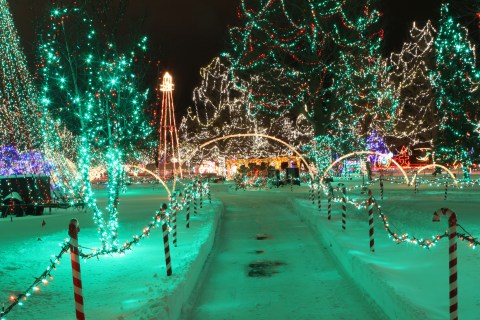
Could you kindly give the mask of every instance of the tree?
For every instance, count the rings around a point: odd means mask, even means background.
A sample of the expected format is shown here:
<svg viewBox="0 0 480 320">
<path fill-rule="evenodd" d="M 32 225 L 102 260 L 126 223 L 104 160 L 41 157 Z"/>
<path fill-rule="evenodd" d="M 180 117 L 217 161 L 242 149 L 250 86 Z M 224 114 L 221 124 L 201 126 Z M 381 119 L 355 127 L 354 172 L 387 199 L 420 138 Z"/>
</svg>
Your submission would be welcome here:
<svg viewBox="0 0 480 320">
<path fill-rule="evenodd" d="M 11 14 L 7 0 L 0 0 L 0 110 L 0 146 L 15 146 L 19 151 L 23 151 L 37 149 L 42 146 L 41 123 L 41 109 L 36 98 L 36 90 L 31 76 L 27 68 L 27 64 Z"/>
<path fill-rule="evenodd" d="M 436 88 L 436 108 L 441 119 L 439 131 L 437 138 L 435 151 L 438 161 L 453 163 L 458 162 L 462 164 L 465 179 L 469 179 L 469 167 L 472 163 L 473 156 L 478 155 L 479 139 L 479 133 L 476 129 L 479 121 L 478 94 L 478 82 L 480 78 L 475 62 L 474 48 L 468 39 L 468 31 L 453 19 L 448 5 L 442 4 L 438 35 L 435 41 L 436 57 L 436 65 L 433 71 L 432 75 Z"/>
<path fill-rule="evenodd" d="M 201 85 L 194 89 L 194 108 L 189 108 L 187 116 L 183 118 L 179 131 L 182 138 L 182 153 L 189 154 L 193 148 L 214 138 L 239 133 L 257 133 L 274 136 L 298 147 L 312 139 L 313 131 L 305 119 L 299 118 L 297 122 L 290 119 L 284 114 L 276 118 L 264 117 L 250 113 L 249 102 L 249 94 L 245 91 L 239 91 L 235 89 L 234 83 L 229 77 L 230 71 L 227 65 L 219 58 L 214 58 L 209 65 L 201 69 L 200 73 L 202 78 Z M 223 140 L 202 149 L 201 159 L 216 159 L 220 156 L 225 156 L 231 158 L 272 157 L 270 156 L 290 154 L 292 152 L 282 145 L 272 143 L 265 138 L 259 137 L 245 137 L 247 138 Z"/>
<path fill-rule="evenodd" d="M 326 1 L 309 1 L 260 0 L 252 2 L 241 1 L 242 26 L 230 29 L 231 49 L 225 54 L 232 66 L 233 79 L 243 79 L 250 87 L 242 87 L 242 82 L 236 85 L 248 93 L 250 105 L 254 112 L 269 113 L 275 115 L 287 112 L 293 118 L 302 115 L 307 119 L 314 129 L 317 147 L 324 149 L 326 145 L 337 149 L 339 140 L 346 142 L 343 147 L 352 147 L 351 141 L 363 141 L 354 137 L 353 132 L 359 132 L 361 137 L 365 138 L 367 129 L 375 117 L 383 116 L 385 112 L 380 112 L 381 101 L 386 99 L 382 92 L 379 79 L 384 69 L 380 57 L 379 48 L 382 32 L 377 29 L 379 13 L 373 9 L 372 1 Z M 333 140 L 336 136 L 342 138 Z M 361 121 L 356 120 L 360 115 Z"/>
<path fill-rule="evenodd" d="M 145 105 L 147 90 L 139 91 L 139 77 L 136 67 L 141 60 L 146 49 L 147 38 L 143 38 L 123 54 L 112 40 L 112 35 L 98 27 L 88 15 L 84 8 L 75 4 L 69 5 L 56 4 L 51 11 L 50 24 L 45 31 L 40 45 L 42 85 L 42 102 L 58 122 L 63 123 L 71 132 L 80 137 L 77 165 L 79 176 L 77 188 L 83 191 L 83 198 L 94 213 L 94 219 L 97 225 L 105 250 L 117 248 L 118 210 L 118 200 L 121 187 L 125 183 L 123 166 L 126 157 L 135 151 L 135 143 L 142 140 L 150 131 L 143 118 L 142 109 Z M 108 179 L 108 201 L 106 211 L 108 215 L 105 219 L 102 210 L 98 207 L 89 179 L 89 169 L 97 162 L 105 162 Z"/>
<path fill-rule="evenodd" d="M 404 42 L 401 52 L 391 54 L 389 61 L 390 69 L 389 82 L 394 85 L 394 91 L 399 101 L 395 117 L 393 130 L 389 132 L 382 132 L 383 136 L 388 140 L 391 145 L 398 146 L 403 145 L 433 148 L 439 122 L 436 116 L 435 97 L 435 89 L 429 71 L 434 68 L 435 60 L 435 48 L 434 44 L 437 32 L 429 20 L 423 28 L 418 28 L 415 22 L 410 31 L 410 41 Z"/>
</svg>

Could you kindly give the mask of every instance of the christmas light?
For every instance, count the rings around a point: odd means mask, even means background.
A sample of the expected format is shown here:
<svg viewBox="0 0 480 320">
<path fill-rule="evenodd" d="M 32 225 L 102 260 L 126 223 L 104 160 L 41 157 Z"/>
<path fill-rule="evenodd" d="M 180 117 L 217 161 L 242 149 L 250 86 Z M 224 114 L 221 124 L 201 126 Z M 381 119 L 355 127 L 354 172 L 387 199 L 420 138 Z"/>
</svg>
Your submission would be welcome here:
<svg viewBox="0 0 480 320">
<path fill-rule="evenodd" d="M 480 136 L 477 130 L 479 119 L 479 110 L 477 106 L 479 90 L 478 86 L 480 75 L 476 68 L 475 49 L 468 39 L 468 33 L 466 29 L 456 22 L 451 13 L 447 4 L 442 4 L 438 35 L 435 40 L 436 60 L 435 68 L 430 73 L 436 87 L 436 106 L 438 115 L 441 120 L 435 145 L 435 160 L 441 163 L 448 163 L 452 164 L 457 161 L 461 163 L 465 180 L 470 178 L 469 168 L 472 164 L 472 160 L 479 156 L 478 143 Z"/>
<path fill-rule="evenodd" d="M 313 136 L 312 128 L 303 116 L 294 121 L 290 119 L 286 113 L 274 118 L 263 116 L 259 114 L 255 115 L 251 112 L 248 93 L 236 90 L 233 82 L 229 76 L 230 70 L 227 63 L 219 58 L 214 58 L 212 62 L 200 71 L 202 79 L 201 85 L 194 89 L 194 108 L 189 108 L 187 117 L 183 117 L 179 132 L 182 139 L 182 158 L 189 158 L 190 163 L 200 164 L 207 160 L 225 163 L 225 160 L 283 156 L 291 154 L 290 150 L 282 144 L 272 144 L 270 140 L 259 135 L 275 136 L 297 148 L 309 142 Z M 199 145 L 215 138 L 239 133 L 259 133 L 257 136 L 246 137 L 242 139 L 218 140 L 214 143 L 205 147 L 191 159 L 187 156 Z"/>
</svg>

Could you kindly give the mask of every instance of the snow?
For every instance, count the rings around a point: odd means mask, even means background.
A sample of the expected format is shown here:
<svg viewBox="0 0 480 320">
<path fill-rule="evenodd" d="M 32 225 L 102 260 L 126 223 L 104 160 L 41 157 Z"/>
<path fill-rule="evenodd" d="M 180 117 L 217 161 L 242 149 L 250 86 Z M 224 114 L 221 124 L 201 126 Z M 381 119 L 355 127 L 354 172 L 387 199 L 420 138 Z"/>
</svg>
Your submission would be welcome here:
<svg viewBox="0 0 480 320">
<path fill-rule="evenodd" d="M 272 203 L 280 196 L 289 201 L 289 208 L 308 228 L 298 225 L 301 241 L 309 230 L 319 243 L 319 250 L 324 247 L 333 265 L 357 285 L 358 289 L 349 286 L 348 291 L 368 294 L 370 299 L 367 305 L 345 303 L 353 316 L 374 309 L 374 300 L 389 319 L 449 319 L 448 278 L 448 239 L 443 239 L 432 249 L 425 249 L 413 244 L 397 244 L 388 237 L 381 220 L 375 216 L 375 252 L 369 251 L 368 223 L 366 209 L 357 209 L 348 203 L 346 230 L 341 229 L 341 203 L 333 203 L 332 221 L 326 218 L 327 198 L 323 195 L 321 211 L 308 200 L 308 187 L 280 188 L 271 190 L 235 191 L 224 185 L 212 184 L 212 205 L 205 201 L 197 216 L 192 215 L 191 228 L 187 230 L 181 217 L 178 226 L 178 247 L 171 246 L 173 276 L 166 276 L 161 230 L 155 230 L 128 254 L 121 256 L 106 256 L 81 263 L 86 318 L 97 319 L 176 319 L 200 312 L 208 302 L 196 301 L 191 295 L 203 290 L 195 285 L 208 283 L 208 270 L 214 263 L 207 263 L 209 267 L 202 271 L 208 255 L 212 250 L 214 237 L 229 239 L 222 226 L 216 233 L 218 224 L 227 226 L 227 217 L 224 212 L 244 211 L 239 199 L 253 210 L 261 208 L 252 199 L 261 198 L 267 203 Z M 67 235 L 67 227 L 71 218 L 78 218 L 80 225 L 79 244 L 91 248 L 100 246 L 90 212 L 75 209 L 59 210 L 40 216 L 0 219 L 0 300 L 7 308 L 10 295 L 22 292 L 44 271 L 52 254 L 59 254 L 59 245 Z M 418 193 L 403 184 L 385 184 L 384 200 L 380 200 L 378 182 L 371 187 L 394 231 L 400 234 L 408 233 L 418 238 L 425 238 L 444 233 L 447 228 L 447 219 L 443 216 L 440 222 L 432 223 L 433 211 L 445 206 L 456 212 L 459 224 L 475 237 L 480 233 L 477 211 L 480 203 L 479 186 L 448 190 L 448 199 L 444 200 L 445 186 L 421 184 Z M 21 306 L 17 306 L 7 315 L 6 319 L 75 319 L 70 258 L 66 254 L 53 274 L 54 280 L 34 294 Z M 130 240 L 133 234 L 140 234 L 161 203 L 166 201 L 166 191 L 149 186 L 133 185 L 121 196 L 119 240 Z M 477 267 L 480 261 L 477 249 L 469 248 L 467 242 L 458 242 L 458 273 L 459 319 L 479 319 L 478 310 L 480 299 L 476 293 L 478 278 Z M 226 284 L 236 280 L 230 270 L 215 270 Z M 312 318 L 312 309 L 305 308 L 296 310 L 297 319 Z M 347 195 L 354 199 L 365 200 L 367 196 L 357 189 Z M 341 182 L 347 185 L 358 184 L 358 180 L 339 180 L 335 178 L 334 186 Z M 302 243 L 281 244 L 282 249 L 302 247 Z M 299 273 L 315 276 L 307 263 Z M 279 282 L 287 273 L 281 272 L 272 277 L 272 283 Z M 240 232 L 244 225 L 236 227 L 230 220 L 229 232 Z M 327 287 L 315 287 L 320 294 L 327 295 Z M 248 309 L 253 302 L 247 298 L 243 306 Z M 269 233 L 281 230 L 278 223 Z M 267 302 L 257 296 L 260 307 Z M 288 224 L 297 226 L 296 222 L 289 217 Z M 328 308 L 326 300 L 321 300 L 322 308 Z M 245 242 L 245 251 L 253 248 Z M 105 197 L 104 189 L 97 192 Z M 213 250 L 212 261 L 218 251 Z M 280 309 L 276 314 L 285 315 Z M 270 251 L 281 250 L 270 247 Z M 237 299 L 242 298 L 240 290 Z M 186 313 L 181 316 L 182 307 Z"/>
<path fill-rule="evenodd" d="M 125 255 L 104 256 L 99 259 L 91 259 L 81 265 L 83 291 L 86 317 L 93 319 L 158 319 L 158 318 L 175 319 L 179 316 L 183 301 L 187 299 L 212 247 L 217 223 L 223 209 L 221 201 L 215 200 L 211 204 L 204 202 L 203 208 L 195 215 L 191 214 L 190 227 L 187 231 L 184 223 L 178 222 L 178 247 L 170 246 L 173 275 L 167 278 L 164 255 L 163 236 L 160 229 L 154 229 L 149 238 L 143 240 L 130 252 Z M 70 218 L 78 218 L 80 226 L 79 243 L 83 247 L 94 248 L 100 245 L 91 214 L 85 211 L 68 209 L 70 210 L 56 210 L 43 216 L 13 217 L 13 223 L 9 218 L 0 220 L 0 254 L 2 262 L 0 266 L 0 300 L 6 307 L 10 304 L 9 297 L 25 291 L 45 269 L 52 254 L 58 254 L 60 250 L 59 244 L 68 236 L 67 231 Z M 75 313 L 70 256 L 65 254 L 53 275 L 54 279 L 47 286 L 40 285 L 40 291 L 31 295 L 23 306 L 17 306 L 7 315 L 6 319 L 75 319 Z M 146 186 L 132 186 L 121 198 L 119 239 L 130 240 L 134 234 L 139 235 L 148 223 L 156 210 L 167 198 L 165 190 Z M 105 190 L 98 190 L 100 199 L 105 198 Z M 47 223 L 42 227 L 43 220 Z"/>
</svg>

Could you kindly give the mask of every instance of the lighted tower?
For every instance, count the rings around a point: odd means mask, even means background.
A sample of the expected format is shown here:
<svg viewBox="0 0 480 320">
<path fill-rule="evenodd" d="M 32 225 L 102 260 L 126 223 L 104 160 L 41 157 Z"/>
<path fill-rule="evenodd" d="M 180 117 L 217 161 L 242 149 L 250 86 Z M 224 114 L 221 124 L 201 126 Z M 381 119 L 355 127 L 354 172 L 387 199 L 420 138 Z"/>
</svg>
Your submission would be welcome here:
<svg viewBox="0 0 480 320">
<path fill-rule="evenodd" d="M 167 164 L 171 169 L 172 177 L 178 176 L 182 177 L 182 173 L 180 161 L 178 136 L 175 119 L 173 99 L 173 87 L 174 87 L 171 75 L 167 71 L 163 77 L 163 81 L 160 85 L 157 91 L 157 101 L 160 100 L 160 92 L 161 90 L 162 99 L 160 116 L 159 131 L 158 158 L 158 168 L 159 174 L 164 178 L 168 177 Z"/>
</svg>

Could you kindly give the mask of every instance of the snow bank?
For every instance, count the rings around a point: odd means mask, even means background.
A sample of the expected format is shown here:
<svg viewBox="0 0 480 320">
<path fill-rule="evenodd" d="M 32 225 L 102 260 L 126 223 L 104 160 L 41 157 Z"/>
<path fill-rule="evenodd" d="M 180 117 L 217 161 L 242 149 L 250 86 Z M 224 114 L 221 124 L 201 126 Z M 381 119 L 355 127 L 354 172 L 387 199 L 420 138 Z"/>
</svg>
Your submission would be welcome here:
<svg viewBox="0 0 480 320">
<path fill-rule="evenodd" d="M 296 214 L 307 223 L 323 244 L 330 249 L 332 254 L 360 288 L 375 301 L 390 319 L 449 319 L 448 278 L 448 239 L 443 239 L 433 248 L 427 249 L 408 243 L 397 244 L 389 238 L 380 219 L 375 214 L 375 252 L 369 252 L 368 215 L 365 209 L 355 209 L 351 204 L 347 205 L 346 231 L 341 229 L 341 204 L 332 202 L 332 220 L 327 220 L 327 199 L 323 194 L 321 211 L 308 200 L 294 199 L 292 203 Z M 447 228 L 447 219 L 443 217 L 440 223 L 432 223 L 432 213 L 442 207 L 450 208 L 457 213 L 458 223 L 476 237 L 480 232 L 477 215 L 479 204 L 478 189 L 458 189 L 449 191 L 448 200 L 444 200 L 444 187 L 425 186 L 416 194 L 409 187 L 386 185 L 385 198 L 381 203 L 392 228 L 399 234 L 407 233 L 412 234 L 418 239 L 425 238 L 444 233 Z M 458 258 L 459 318 L 470 319 L 480 319 L 477 308 L 480 303 L 480 298 L 477 292 L 479 256 L 477 250 L 472 250 L 466 242 L 458 241 Z M 359 190 L 347 195 L 361 201 L 366 199 L 366 195 L 361 195 Z M 374 195 L 380 192 L 376 189 Z"/>
</svg>

